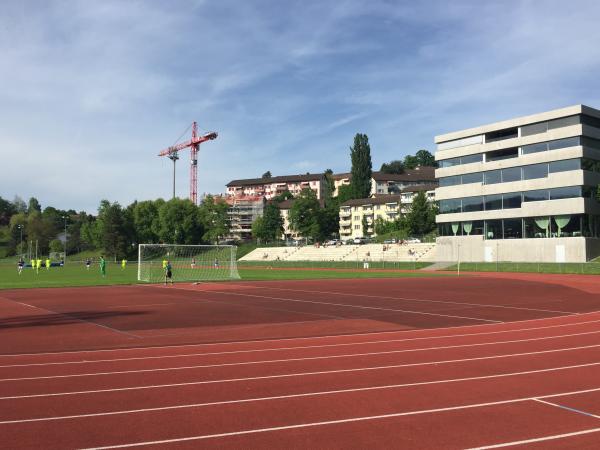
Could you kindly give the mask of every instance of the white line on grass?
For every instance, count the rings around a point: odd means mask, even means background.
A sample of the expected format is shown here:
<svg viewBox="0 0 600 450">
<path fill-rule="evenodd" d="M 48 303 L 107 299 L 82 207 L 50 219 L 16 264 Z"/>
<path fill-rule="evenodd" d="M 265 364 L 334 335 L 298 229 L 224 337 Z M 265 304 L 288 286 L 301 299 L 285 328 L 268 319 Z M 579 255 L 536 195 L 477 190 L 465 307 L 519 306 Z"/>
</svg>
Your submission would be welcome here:
<svg viewBox="0 0 600 450">
<path fill-rule="evenodd" d="M 136 386 L 121 388 L 104 389 L 84 391 L 68 392 L 44 394 L 33 394 L 17 396 L 0 397 L 0 400 L 11 400 L 23 398 L 32 398 L 87 394 L 136 390 L 153 389 L 171 387 L 239 382 L 284 378 L 345 373 L 395 369 L 400 368 L 447 364 L 487 360 L 525 356 L 581 350 L 600 347 L 600 344 L 594 345 L 541 351 L 510 354 L 449 360 L 443 360 L 415 363 L 392 365 L 333 370 L 325 371 L 318 371 L 271 375 L 226 379 L 212 380 L 145 386 Z M 600 361 L 596 363 L 584 364 L 576 367 L 585 367 L 589 366 L 600 365 Z M 432 382 L 415 383 L 415 385 L 438 383 L 436 381 Z M 487 376 L 481 377 L 484 378 L 498 376 L 504 376 L 507 374 L 498 374 L 500 375 Z M 538 371 L 555 370 L 553 369 L 541 369 Z"/>
<path fill-rule="evenodd" d="M 464 405 L 432 409 L 368 416 L 357 417 L 326 421 L 297 424 L 291 425 L 238 431 L 207 435 L 202 435 L 179 438 L 141 442 L 90 448 L 85 450 L 100 450 L 141 446 L 157 445 L 170 443 L 226 437 L 270 432 L 313 427 L 356 422 L 368 421 L 399 417 L 409 416 L 461 410 L 525 402 L 534 400 L 536 398 L 550 398 L 558 396 L 571 395 L 583 392 L 591 392 L 587 390 L 536 397 L 525 397 L 499 401 Z M 499 444 L 495 446 L 480 447 L 470 450 L 478 450 L 496 448 L 524 443 L 536 442 L 547 438 L 533 439 L 525 441 L 516 441 L 512 443 Z M 600 431 L 600 428 L 593 429 L 560 435 L 555 435 L 555 438 L 573 436 L 575 435 Z M 597 392 L 600 388 L 592 390 Z"/>
</svg>

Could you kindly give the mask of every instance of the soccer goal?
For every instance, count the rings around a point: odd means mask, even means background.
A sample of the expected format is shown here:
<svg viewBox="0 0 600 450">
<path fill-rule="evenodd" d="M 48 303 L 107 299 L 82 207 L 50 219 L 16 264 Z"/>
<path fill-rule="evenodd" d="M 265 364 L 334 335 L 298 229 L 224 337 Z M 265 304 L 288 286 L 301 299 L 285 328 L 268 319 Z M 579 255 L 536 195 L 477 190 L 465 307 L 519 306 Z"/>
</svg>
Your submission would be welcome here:
<svg viewBox="0 0 600 450">
<path fill-rule="evenodd" d="M 152 283 L 163 282 L 165 278 L 165 268 L 168 262 L 171 266 L 173 281 L 212 281 L 238 279 L 240 278 L 237 268 L 236 255 L 237 246 L 227 245 L 198 245 L 140 244 L 138 250 L 138 280 Z"/>
</svg>

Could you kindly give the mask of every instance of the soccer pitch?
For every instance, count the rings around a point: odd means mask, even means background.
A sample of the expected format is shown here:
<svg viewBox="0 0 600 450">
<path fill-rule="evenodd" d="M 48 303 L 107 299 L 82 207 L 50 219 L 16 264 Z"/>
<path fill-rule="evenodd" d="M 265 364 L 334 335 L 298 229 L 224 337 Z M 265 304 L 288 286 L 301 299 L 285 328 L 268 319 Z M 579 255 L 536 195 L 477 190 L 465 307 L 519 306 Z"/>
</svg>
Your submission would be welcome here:
<svg viewBox="0 0 600 450">
<path fill-rule="evenodd" d="M 47 270 L 43 266 L 39 271 L 29 268 L 25 268 L 20 276 L 17 271 L 17 265 L 0 264 L 0 289 L 27 288 L 92 286 L 133 284 L 137 284 L 137 266 L 135 262 L 128 264 L 125 269 L 121 268 L 120 263 L 108 263 L 106 277 L 102 277 L 98 265 L 94 264 L 88 271 L 83 263 L 78 262 L 68 263 L 63 267 L 52 267 Z M 242 280 L 280 280 L 323 279 L 344 278 L 348 279 L 363 278 L 421 277 L 442 275 L 433 273 L 366 270 L 322 269 L 291 268 L 279 269 L 270 269 L 263 267 L 238 267 Z"/>
</svg>

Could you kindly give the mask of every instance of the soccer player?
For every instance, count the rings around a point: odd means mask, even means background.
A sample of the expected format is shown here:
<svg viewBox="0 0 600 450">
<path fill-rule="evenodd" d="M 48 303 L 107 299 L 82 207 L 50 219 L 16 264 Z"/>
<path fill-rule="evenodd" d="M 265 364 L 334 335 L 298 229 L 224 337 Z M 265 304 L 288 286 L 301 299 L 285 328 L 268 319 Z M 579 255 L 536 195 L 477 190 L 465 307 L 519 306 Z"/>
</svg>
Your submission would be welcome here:
<svg viewBox="0 0 600 450">
<path fill-rule="evenodd" d="M 215 258 L 214 262 L 213 264 L 215 269 L 218 269 L 219 267 L 219 260 Z"/>
<path fill-rule="evenodd" d="M 167 265 L 169 261 L 165 259 L 163 259 L 162 263 L 162 267 L 164 271 L 165 270 Z"/>
<path fill-rule="evenodd" d="M 126 259 L 122 259 L 121 264 L 122 270 L 125 270 L 127 262 L 127 260 Z"/>
<path fill-rule="evenodd" d="M 87 258 L 85 263 L 86 267 L 87 270 L 89 271 L 91 265 L 91 261 L 90 258 Z"/>
<path fill-rule="evenodd" d="M 47 269 L 48 271 L 51 266 L 51 262 L 50 258 L 47 258 L 45 262 L 46 269 Z"/>
<path fill-rule="evenodd" d="M 33 259 L 30 260 L 31 266 L 31 268 L 35 270 L 36 265 L 36 261 Z"/>
<path fill-rule="evenodd" d="M 191 264 L 191 268 L 194 269 L 196 265 L 196 261 L 195 258 L 192 258 Z"/>
<path fill-rule="evenodd" d="M 103 255 L 101 256 L 100 257 L 99 264 L 102 277 L 105 277 L 106 275 L 106 260 L 105 260 Z"/>
<path fill-rule="evenodd" d="M 41 267 L 42 261 L 41 259 L 37 259 L 36 262 L 36 270 L 39 274 L 39 270 Z"/>
<path fill-rule="evenodd" d="M 170 261 L 167 261 L 165 267 L 165 281 L 164 283 L 166 287 L 168 281 L 170 281 L 173 286 L 172 269 L 172 267 Z"/>
<path fill-rule="evenodd" d="M 24 266 L 24 262 L 22 258 L 20 258 L 18 262 L 18 274 L 21 275 Z"/>
</svg>

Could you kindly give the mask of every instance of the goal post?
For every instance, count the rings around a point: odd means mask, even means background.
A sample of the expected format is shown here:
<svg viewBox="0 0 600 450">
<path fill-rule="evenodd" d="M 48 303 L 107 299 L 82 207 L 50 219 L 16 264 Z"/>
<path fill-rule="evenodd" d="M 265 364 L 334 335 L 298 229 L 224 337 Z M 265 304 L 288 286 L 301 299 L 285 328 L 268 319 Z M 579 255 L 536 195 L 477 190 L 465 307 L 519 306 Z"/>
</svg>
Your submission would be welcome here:
<svg viewBox="0 0 600 450">
<path fill-rule="evenodd" d="M 168 261 L 172 268 L 172 275 L 173 281 L 219 281 L 240 279 L 237 267 L 236 255 L 237 247 L 230 245 L 188 245 L 166 244 L 140 244 L 138 248 L 138 281 L 156 283 L 165 281 L 165 267 Z"/>
</svg>

